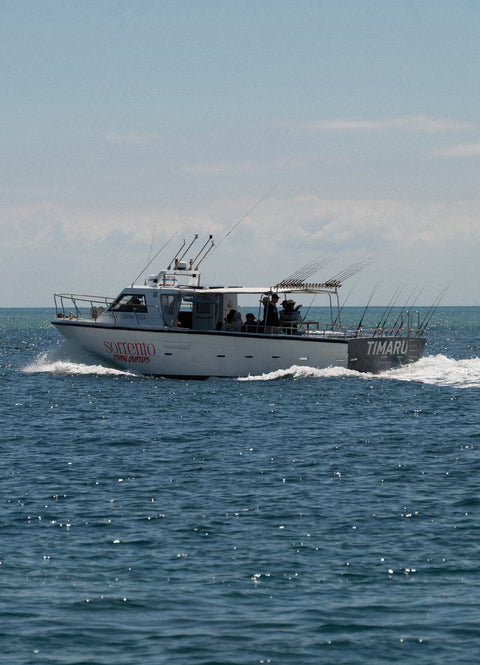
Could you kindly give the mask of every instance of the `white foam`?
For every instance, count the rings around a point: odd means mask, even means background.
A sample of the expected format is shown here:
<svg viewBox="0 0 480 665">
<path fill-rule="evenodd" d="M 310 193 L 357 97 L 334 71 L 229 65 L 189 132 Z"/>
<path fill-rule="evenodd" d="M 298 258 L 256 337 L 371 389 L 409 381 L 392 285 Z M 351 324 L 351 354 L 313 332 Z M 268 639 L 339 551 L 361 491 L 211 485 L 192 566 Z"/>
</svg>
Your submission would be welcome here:
<svg viewBox="0 0 480 665">
<path fill-rule="evenodd" d="M 362 373 L 340 367 L 331 367 L 323 369 L 301 366 L 293 366 L 287 369 L 238 379 L 242 381 L 268 381 L 289 378 L 297 379 L 314 378 L 326 378 L 355 377 L 362 380 L 390 380 L 422 383 L 431 385 L 446 386 L 461 388 L 471 388 L 480 387 L 480 358 L 464 359 L 457 360 L 441 355 L 423 357 L 418 362 L 378 374 Z"/>
<path fill-rule="evenodd" d="M 67 343 L 60 344 L 39 355 L 34 362 L 23 368 L 24 373 L 49 373 L 62 376 L 67 375 L 98 375 L 122 376 L 137 377 L 135 373 L 113 368 L 105 364 L 99 364 L 98 360 L 86 352 L 81 351 L 76 347 Z"/>
<path fill-rule="evenodd" d="M 320 369 L 307 366 L 298 366 L 294 365 L 287 369 L 277 370 L 272 372 L 259 375 L 251 375 L 247 377 L 240 377 L 238 381 L 265 381 L 276 380 L 286 378 L 300 379 L 305 378 L 324 378 L 350 376 L 359 376 L 358 372 L 341 367 L 329 367 L 324 369 Z"/>
<path fill-rule="evenodd" d="M 440 354 L 435 356 L 426 356 L 422 358 L 417 362 L 379 375 L 382 378 L 404 381 L 412 381 L 419 382 L 431 385 L 448 386 L 459 388 L 471 388 L 480 387 L 480 358 L 462 359 L 456 360 Z"/>
<path fill-rule="evenodd" d="M 460 388 L 480 388 L 480 357 L 456 360 L 443 355 L 422 357 L 418 362 L 378 374 L 362 373 L 341 367 L 331 367 L 324 369 L 294 365 L 289 368 L 262 374 L 239 378 L 238 381 L 267 381 L 287 379 L 299 380 L 313 378 L 355 378 L 363 380 L 390 380 Z M 62 343 L 39 355 L 34 361 L 22 370 L 27 373 L 49 373 L 59 375 L 102 375 L 136 377 L 142 376 L 131 371 L 116 369 L 98 362 L 96 358 L 68 343 Z"/>
</svg>

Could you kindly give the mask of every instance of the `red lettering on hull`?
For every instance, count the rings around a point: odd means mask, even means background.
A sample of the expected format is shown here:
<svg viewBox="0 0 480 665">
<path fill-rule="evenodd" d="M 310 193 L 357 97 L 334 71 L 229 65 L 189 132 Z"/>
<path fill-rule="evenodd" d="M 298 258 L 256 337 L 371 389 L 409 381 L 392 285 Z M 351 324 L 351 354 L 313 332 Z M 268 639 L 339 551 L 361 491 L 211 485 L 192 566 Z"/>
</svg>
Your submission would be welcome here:
<svg viewBox="0 0 480 665">
<path fill-rule="evenodd" d="M 154 345 L 142 342 L 110 341 L 104 341 L 104 346 L 107 352 L 112 355 L 113 360 L 129 363 L 140 363 L 145 364 L 150 362 L 151 358 L 156 355 L 156 349 Z"/>
</svg>

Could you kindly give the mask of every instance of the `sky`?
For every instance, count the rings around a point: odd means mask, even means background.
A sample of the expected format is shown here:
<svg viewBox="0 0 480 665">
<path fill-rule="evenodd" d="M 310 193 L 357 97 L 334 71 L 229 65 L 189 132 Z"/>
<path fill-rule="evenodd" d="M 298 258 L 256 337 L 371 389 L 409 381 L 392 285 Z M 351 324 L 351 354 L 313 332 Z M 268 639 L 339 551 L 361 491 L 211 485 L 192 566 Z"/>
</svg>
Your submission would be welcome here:
<svg viewBox="0 0 480 665">
<path fill-rule="evenodd" d="M 377 304 L 387 304 L 397 291 L 421 305 L 430 305 L 445 288 L 444 305 L 480 305 L 478 258 L 480 250 L 480 0 L 110 0 L 0 0 L 1 143 L 0 158 L 0 307 L 51 307 L 54 292 L 114 296 L 137 277 L 155 254 L 165 245 L 148 273 L 164 268 L 183 241 L 198 233 L 201 242 L 212 233 L 217 246 L 202 266 L 203 284 L 274 285 L 309 262 L 322 258 L 331 262 L 314 279 L 321 281 L 362 260 L 372 263 L 343 286 L 348 305 Z"/>
</svg>

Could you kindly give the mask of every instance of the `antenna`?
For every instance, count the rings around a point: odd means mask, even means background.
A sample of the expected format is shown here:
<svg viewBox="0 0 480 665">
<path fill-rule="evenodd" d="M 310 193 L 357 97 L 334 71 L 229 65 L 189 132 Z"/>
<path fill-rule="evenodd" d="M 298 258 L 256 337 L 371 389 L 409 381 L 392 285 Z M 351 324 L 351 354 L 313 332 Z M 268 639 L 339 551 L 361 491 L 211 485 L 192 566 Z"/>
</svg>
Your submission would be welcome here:
<svg viewBox="0 0 480 665">
<path fill-rule="evenodd" d="M 139 274 L 134 280 L 131 285 L 133 287 L 135 283 L 139 278 L 147 269 L 163 250 L 173 239 L 178 232 L 184 227 L 182 226 L 177 229 L 164 244 L 151 260 L 146 265 Z"/>
</svg>

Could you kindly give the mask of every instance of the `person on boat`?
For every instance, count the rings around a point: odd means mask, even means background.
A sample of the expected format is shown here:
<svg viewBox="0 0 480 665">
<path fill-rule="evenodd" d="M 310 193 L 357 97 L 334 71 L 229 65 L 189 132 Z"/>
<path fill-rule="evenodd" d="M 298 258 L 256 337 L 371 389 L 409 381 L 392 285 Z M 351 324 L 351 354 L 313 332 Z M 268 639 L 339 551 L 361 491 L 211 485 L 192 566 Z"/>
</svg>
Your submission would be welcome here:
<svg viewBox="0 0 480 665">
<path fill-rule="evenodd" d="M 236 310 L 234 319 L 235 331 L 243 331 L 244 325 L 241 314 L 241 313 L 237 311 Z"/>
<path fill-rule="evenodd" d="M 119 311 L 123 311 L 146 312 L 147 310 L 143 296 L 134 295 L 125 302 L 123 298 L 121 303 L 120 301 L 120 306 L 118 307 Z"/>
<path fill-rule="evenodd" d="M 237 310 L 231 309 L 225 318 L 224 323 L 224 330 L 239 332 L 242 331 L 243 323 L 241 315 Z"/>
<path fill-rule="evenodd" d="M 253 313 L 247 313 L 246 315 L 246 319 L 244 328 L 245 332 L 257 332 L 258 330 L 258 323 L 255 319 L 255 317 Z"/>
<path fill-rule="evenodd" d="M 142 304 L 141 301 L 138 296 L 134 295 L 128 301 L 127 306 L 132 309 L 134 309 L 138 306 Z"/>
<path fill-rule="evenodd" d="M 302 319 L 299 311 L 300 305 L 295 308 L 295 301 L 290 299 L 282 301 L 282 309 L 279 314 L 282 330 L 287 334 L 294 334 L 297 332 L 298 324 Z"/>
<path fill-rule="evenodd" d="M 275 333 L 280 331 L 280 321 L 278 312 L 277 305 L 279 298 L 278 294 L 273 293 L 270 299 L 266 298 L 263 299 L 264 309 L 264 318 L 265 332 L 270 333 Z"/>
</svg>

